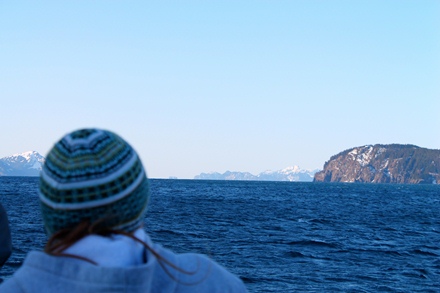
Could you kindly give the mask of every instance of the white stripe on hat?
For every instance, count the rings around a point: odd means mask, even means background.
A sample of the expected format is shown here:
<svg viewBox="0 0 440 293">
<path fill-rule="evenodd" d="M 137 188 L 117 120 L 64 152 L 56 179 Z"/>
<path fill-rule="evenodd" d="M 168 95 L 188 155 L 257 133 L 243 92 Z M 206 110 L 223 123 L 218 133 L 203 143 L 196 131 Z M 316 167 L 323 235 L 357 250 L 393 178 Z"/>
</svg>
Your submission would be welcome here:
<svg viewBox="0 0 440 293">
<path fill-rule="evenodd" d="M 88 208 L 92 208 L 106 205 L 117 201 L 123 198 L 128 195 L 132 192 L 140 185 L 142 181 L 145 177 L 145 172 L 142 167 L 141 172 L 132 184 L 125 189 L 119 193 L 107 198 L 97 200 L 78 203 L 60 203 L 54 202 L 50 200 L 43 195 L 40 190 L 38 192 L 40 200 L 45 204 L 50 207 L 54 209 L 67 210 L 76 210 Z M 79 186 L 84 187 L 82 184 Z"/>
<path fill-rule="evenodd" d="M 112 181 L 128 171 L 137 162 L 138 158 L 137 154 L 133 150 L 132 152 L 133 155 L 128 162 L 123 165 L 120 169 L 102 178 L 96 179 L 83 180 L 79 182 L 63 183 L 59 182 L 51 177 L 46 173 L 44 167 L 40 175 L 50 186 L 59 190 L 65 190 L 83 188 L 92 187 L 104 184 Z"/>
<path fill-rule="evenodd" d="M 71 147 L 73 146 L 82 145 L 87 146 L 94 140 L 98 137 L 103 135 L 104 133 L 105 132 L 99 129 L 93 129 L 94 131 L 94 133 L 90 134 L 88 137 L 84 138 L 76 138 L 72 139 L 71 136 L 72 135 L 67 135 L 64 137 L 62 138 L 64 139 L 68 142 Z"/>
</svg>

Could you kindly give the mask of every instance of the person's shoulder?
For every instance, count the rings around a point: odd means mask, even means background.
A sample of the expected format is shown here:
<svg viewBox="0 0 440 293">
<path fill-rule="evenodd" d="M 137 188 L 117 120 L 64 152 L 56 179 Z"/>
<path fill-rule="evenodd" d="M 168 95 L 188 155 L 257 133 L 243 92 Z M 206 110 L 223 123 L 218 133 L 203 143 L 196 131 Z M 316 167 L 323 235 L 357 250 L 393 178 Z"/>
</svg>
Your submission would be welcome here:
<svg viewBox="0 0 440 293">
<path fill-rule="evenodd" d="M 36 269 L 35 264 L 38 266 L 42 266 L 48 263 L 50 256 L 45 257 L 45 253 L 38 251 L 30 251 L 25 258 L 23 263 L 15 272 L 12 276 L 0 284 L 0 292 L 9 292 L 13 293 L 18 292 L 36 292 L 40 286 L 33 286 L 36 284 L 41 285 L 41 277 L 40 273 L 38 269 Z"/>
<path fill-rule="evenodd" d="M 1 283 L 0 284 L 0 292 L 17 293 L 22 293 L 24 292 L 19 285 L 14 277 L 12 277 Z"/>
<path fill-rule="evenodd" d="M 196 288 L 201 292 L 247 292 L 242 280 L 222 266 L 210 258 L 202 254 L 190 253 L 186 253 L 182 254 L 177 254 L 176 258 L 179 276 L 178 288 L 183 291 L 182 292 L 191 291 Z"/>
<path fill-rule="evenodd" d="M 184 293 L 185 292 L 247 292 L 246 288 L 242 280 L 224 267 L 205 255 L 196 253 L 185 253 L 179 254 L 163 247 L 159 244 L 153 243 L 148 239 L 149 244 L 159 257 L 157 261 L 159 276 L 165 280 L 172 281 L 176 289 L 174 292 Z"/>
</svg>

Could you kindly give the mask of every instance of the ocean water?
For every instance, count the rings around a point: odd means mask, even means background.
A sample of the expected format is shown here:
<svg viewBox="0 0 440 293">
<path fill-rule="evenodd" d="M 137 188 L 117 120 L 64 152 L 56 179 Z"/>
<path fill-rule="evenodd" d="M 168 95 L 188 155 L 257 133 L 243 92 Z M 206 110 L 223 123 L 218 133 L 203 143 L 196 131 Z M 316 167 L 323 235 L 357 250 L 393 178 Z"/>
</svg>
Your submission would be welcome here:
<svg viewBox="0 0 440 293">
<path fill-rule="evenodd" d="M 196 252 L 206 254 L 242 278 L 250 292 L 440 292 L 440 185 L 406 185 L 264 182 L 233 181 L 163 180 L 151 180 L 151 198 L 144 225 L 153 240 L 177 252 Z M 42 249 L 46 240 L 41 219 L 36 191 L 38 184 L 38 178 L 14 177 L 0 177 L 0 200 L 8 213 L 12 231 L 14 251 L 10 259 L 0 271 L 0 278 L 6 279 L 20 266 L 27 252 L 33 249 Z"/>
</svg>

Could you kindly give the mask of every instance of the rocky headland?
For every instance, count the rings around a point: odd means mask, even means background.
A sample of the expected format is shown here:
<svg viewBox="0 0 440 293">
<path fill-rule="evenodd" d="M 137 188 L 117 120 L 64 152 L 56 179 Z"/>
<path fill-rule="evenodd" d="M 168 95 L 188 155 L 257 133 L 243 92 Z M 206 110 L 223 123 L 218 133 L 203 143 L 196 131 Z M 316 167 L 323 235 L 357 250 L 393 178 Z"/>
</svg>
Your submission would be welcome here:
<svg viewBox="0 0 440 293">
<path fill-rule="evenodd" d="M 391 183 L 414 184 L 440 184 L 440 150 L 422 148 L 414 145 L 405 145 L 397 144 L 383 145 L 377 144 L 351 148 L 331 157 L 324 165 L 323 170 L 315 174 L 314 178 L 314 182 L 351 182 L 374 183 Z"/>
</svg>

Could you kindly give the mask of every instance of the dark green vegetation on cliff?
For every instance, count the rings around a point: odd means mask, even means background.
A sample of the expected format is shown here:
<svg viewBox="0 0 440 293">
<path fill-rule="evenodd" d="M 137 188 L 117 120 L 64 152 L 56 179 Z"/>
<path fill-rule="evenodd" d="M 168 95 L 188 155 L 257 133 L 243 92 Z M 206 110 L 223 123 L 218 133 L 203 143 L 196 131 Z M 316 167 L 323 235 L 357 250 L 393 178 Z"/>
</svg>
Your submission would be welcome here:
<svg viewBox="0 0 440 293">
<path fill-rule="evenodd" d="M 314 175 L 314 182 L 350 182 L 383 183 L 440 184 L 440 150 L 428 149 L 412 145 L 401 145 L 397 144 L 383 145 L 378 144 L 352 148 L 331 157 L 324 165 L 324 169 Z"/>
</svg>

